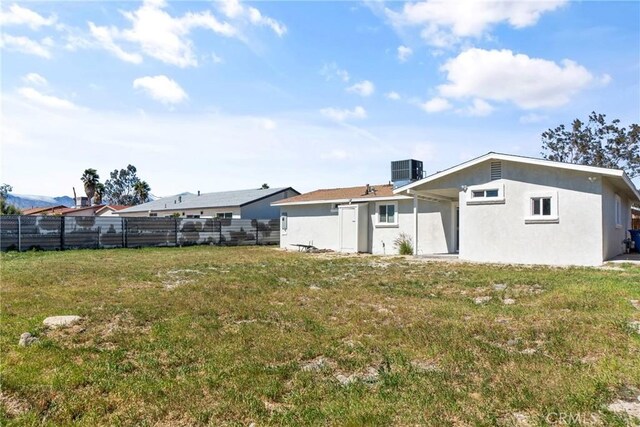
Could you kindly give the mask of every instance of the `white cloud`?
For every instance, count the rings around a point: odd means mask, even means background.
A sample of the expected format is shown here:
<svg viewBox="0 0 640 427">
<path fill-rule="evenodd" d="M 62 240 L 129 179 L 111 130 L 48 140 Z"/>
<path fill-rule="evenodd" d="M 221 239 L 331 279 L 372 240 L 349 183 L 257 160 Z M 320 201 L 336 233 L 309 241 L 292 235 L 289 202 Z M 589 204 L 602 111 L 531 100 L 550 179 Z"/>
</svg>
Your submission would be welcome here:
<svg viewBox="0 0 640 427">
<path fill-rule="evenodd" d="M 50 48 L 53 44 L 53 40 L 47 37 L 42 39 L 40 42 L 36 41 L 24 36 L 14 36 L 7 34 L 1 34 L 0 39 L 0 48 L 4 48 L 10 51 L 18 52 L 37 56 L 49 59 L 51 56 Z"/>
<path fill-rule="evenodd" d="M 421 35 L 429 45 L 441 48 L 446 47 L 459 43 L 465 38 L 473 37 L 478 38 L 487 35 L 493 26 L 500 24 L 507 24 L 516 29 L 528 27 L 536 24 L 542 14 L 553 11 L 566 4 L 568 0 L 524 1 L 503 0 L 491 1 L 465 0 L 456 1 L 427 0 L 419 2 L 407 2 L 400 11 L 385 9 L 386 16 L 395 28 L 416 27 L 421 28 Z"/>
<path fill-rule="evenodd" d="M 402 45 L 397 48 L 397 56 L 399 61 L 402 62 L 406 62 L 411 55 L 413 54 L 413 50 L 410 48 Z"/>
<path fill-rule="evenodd" d="M 391 91 L 387 93 L 386 92 L 385 97 L 391 100 L 400 100 L 401 98 L 400 94 L 394 91 Z"/>
<path fill-rule="evenodd" d="M 133 89 L 143 89 L 151 98 L 164 104 L 177 104 L 182 102 L 188 98 L 188 96 L 181 86 L 173 80 L 164 75 L 159 75 L 157 76 L 148 76 L 135 79 L 133 83 Z"/>
<path fill-rule="evenodd" d="M 102 48 L 110 52 L 123 61 L 138 64 L 144 60 L 141 55 L 137 53 L 130 53 L 125 51 L 113 41 L 113 34 L 118 32 L 115 28 L 102 27 L 96 26 L 93 22 L 88 22 L 90 32 L 95 39 Z"/>
<path fill-rule="evenodd" d="M 22 77 L 23 82 L 27 83 L 28 84 L 39 86 L 46 86 L 48 83 L 46 79 L 46 78 L 37 73 L 28 73 Z"/>
<path fill-rule="evenodd" d="M 375 90 L 375 87 L 373 83 L 367 80 L 365 80 L 354 84 L 346 89 L 349 92 L 357 94 L 364 97 L 367 97 L 373 94 Z"/>
<path fill-rule="evenodd" d="M 274 120 L 267 118 L 263 118 L 265 119 L 261 119 L 261 123 L 263 128 L 266 130 L 271 131 L 276 129 L 277 128 L 277 124 Z"/>
<path fill-rule="evenodd" d="M 18 89 L 18 93 L 24 98 L 33 103 L 47 108 L 67 110 L 75 110 L 79 108 L 76 105 L 70 101 L 53 96 L 44 94 L 31 87 L 23 87 Z"/>
<path fill-rule="evenodd" d="M 121 59 L 129 62 L 138 63 L 143 60 L 138 53 L 128 53 L 120 46 L 116 42 L 130 43 L 140 49 L 142 53 L 165 63 L 182 67 L 197 66 L 197 60 L 193 50 L 193 43 L 188 36 L 193 29 L 200 28 L 207 29 L 223 36 L 229 37 L 237 35 L 237 30 L 229 23 L 220 21 L 208 11 L 195 13 L 191 12 L 187 13 L 181 17 L 174 17 L 164 10 L 167 5 L 164 0 L 146 0 L 137 10 L 121 12 L 130 23 L 131 27 L 124 30 L 113 26 L 107 27 L 89 23 L 91 33 L 98 43 L 105 49 L 113 53 Z"/>
<path fill-rule="evenodd" d="M 221 12 L 228 18 L 235 20 L 244 20 L 256 26 L 265 26 L 269 28 L 280 37 L 286 34 L 287 30 L 286 26 L 274 19 L 264 15 L 256 7 L 246 7 L 238 0 L 223 0 L 219 2 Z"/>
<path fill-rule="evenodd" d="M 329 81 L 336 77 L 346 83 L 350 80 L 350 76 L 347 70 L 339 68 L 337 64 L 334 62 L 329 64 L 325 63 L 319 73 L 328 81 Z"/>
<path fill-rule="evenodd" d="M 524 115 L 519 118 L 519 122 L 522 124 L 529 124 L 538 123 L 548 119 L 548 117 L 547 116 L 534 113 L 530 113 L 525 115 Z"/>
<path fill-rule="evenodd" d="M 469 115 L 481 117 L 486 116 L 492 113 L 494 109 L 489 103 L 481 99 L 475 98 L 472 103 L 464 112 Z"/>
<path fill-rule="evenodd" d="M 453 108 L 449 101 L 440 97 L 436 97 L 420 105 L 423 110 L 429 113 L 441 112 Z"/>
<path fill-rule="evenodd" d="M 50 17 L 46 18 L 39 14 L 27 8 L 22 7 L 17 4 L 13 4 L 6 10 L 0 11 L 0 25 L 4 26 L 15 25 L 28 25 L 32 30 L 37 30 L 41 27 L 54 25 L 57 19 L 55 15 L 51 15 Z"/>
<path fill-rule="evenodd" d="M 536 58 L 531 58 L 523 54 L 515 54 L 509 50 L 487 50 L 472 48 L 447 61 L 441 68 L 447 75 L 448 82 L 438 87 L 440 95 L 447 98 L 465 98 L 470 97 L 503 102 L 512 102 L 524 109 L 547 107 L 555 107 L 568 103 L 571 97 L 591 83 L 594 77 L 586 68 L 570 60 L 563 60 L 560 65 L 552 61 Z"/>
<path fill-rule="evenodd" d="M 326 108 L 319 110 L 323 115 L 331 119 L 336 121 L 341 122 L 352 119 L 365 119 L 367 116 L 366 110 L 360 106 L 356 106 L 353 110 L 333 108 Z"/>
</svg>

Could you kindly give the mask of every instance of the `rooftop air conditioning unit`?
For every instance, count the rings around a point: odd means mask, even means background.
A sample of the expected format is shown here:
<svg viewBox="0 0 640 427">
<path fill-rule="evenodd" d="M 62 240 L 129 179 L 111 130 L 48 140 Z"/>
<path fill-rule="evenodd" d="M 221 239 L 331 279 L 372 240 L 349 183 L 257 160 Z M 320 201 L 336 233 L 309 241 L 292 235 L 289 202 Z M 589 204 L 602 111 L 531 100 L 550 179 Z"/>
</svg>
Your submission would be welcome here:
<svg viewBox="0 0 640 427">
<path fill-rule="evenodd" d="M 391 180 L 393 183 L 395 188 L 405 185 L 409 183 L 424 178 L 423 162 L 418 160 L 410 159 L 409 160 L 391 161 Z"/>
</svg>

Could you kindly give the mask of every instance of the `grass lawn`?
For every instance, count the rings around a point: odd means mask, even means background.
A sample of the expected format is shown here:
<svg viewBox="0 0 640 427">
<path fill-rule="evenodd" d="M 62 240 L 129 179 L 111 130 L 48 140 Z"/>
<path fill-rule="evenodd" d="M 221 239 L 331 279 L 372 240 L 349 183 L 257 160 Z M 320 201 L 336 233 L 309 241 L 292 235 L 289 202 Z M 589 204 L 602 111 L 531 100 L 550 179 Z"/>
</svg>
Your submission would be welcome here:
<svg viewBox="0 0 640 427">
<path fill-rule="evenodd" d="M 609 402 L 636 397 L 640 386 L 640 335 L 628 325 L 640 315 L 629 300 L 640 300 L 640 268 L 628 266 L 618 269 L 556 269 L 415 261 L 407 258 L 288 253 L 272 248 L 180 248 L 17 253 L 0 254 L 2 273 L 0 333 L 1 376 L 0 425 L 20 425 L 266 425 L 563 425 L 629 425 L 632 421 L 606 409 Z M 44 317 L 74 313 L 84 318 L 78 325 L 48 331 L 41 326 Z M 21 333 L 29 331 L 41 340 L 28 347 L 17 346 Z"/>
</svg>

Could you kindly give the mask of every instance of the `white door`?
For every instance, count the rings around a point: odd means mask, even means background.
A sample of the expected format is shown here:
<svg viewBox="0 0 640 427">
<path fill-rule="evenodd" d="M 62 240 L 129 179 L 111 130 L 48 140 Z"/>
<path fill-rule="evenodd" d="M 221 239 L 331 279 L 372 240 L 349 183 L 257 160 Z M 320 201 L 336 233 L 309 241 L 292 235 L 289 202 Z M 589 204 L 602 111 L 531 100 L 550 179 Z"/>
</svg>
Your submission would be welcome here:
<svg viewBox="0 0 640 427">
<path fill-rule="evenodd" d="M 357 222 L 358 218 L 357 205 L 351 206 L 339 206 L 340 230 L 340 251 L 351 253 L 357 252 L 357 243 L 358 237 Z"/>
</svg>

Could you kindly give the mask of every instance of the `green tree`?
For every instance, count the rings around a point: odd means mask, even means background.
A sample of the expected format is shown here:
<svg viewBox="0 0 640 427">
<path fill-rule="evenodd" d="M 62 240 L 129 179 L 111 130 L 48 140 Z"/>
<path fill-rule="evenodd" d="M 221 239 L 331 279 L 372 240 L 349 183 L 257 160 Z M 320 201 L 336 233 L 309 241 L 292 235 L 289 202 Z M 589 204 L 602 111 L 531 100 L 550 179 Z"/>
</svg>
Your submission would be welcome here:
<svg viewBox="0 0 640 427">
<path fill-rule="evenodd" d="M 2 184 L 0 187 L 0 215 L 18 215 L 22 212 L 16 207 L 12 205 L 7 203 L 8 194 L 13 191 L 12 185 L 6 184 Z"/>
<path fill-rule="evenodd" d="M 268 189 L 270 188 L 268 184 L 267 183 L 263 183 L 261 187 L 261 189 Z"/>
<path fill-rule="evenodd" d="M 110 178 L 105 183 L 103 196 L 109 203 L 130 206 L 142 203 L 136 191 L 136 184 L 141 181 L 137 174 L 137 169 L 132 165 L 128 165 L 125 169 L 115 170 L 110 173 Z M 151 188 L 146 183 L 146 196 L 147 200 Z"/>
<path fill-rule="evenodd" d="M 553 129 L 549 129 L 542 134 L 542 154 L 545 159 L 557 161 L 610 168 L 623 169 L 632 179 L 640 175 L 640 126 L 636 124 L 631 124 L 628 129 L 620 126 L 620 120 L 616 119 L 608 123 L 605 115 L 592 112 L 586 123 L 578 119 L 574 120 L 569 129 L 562 124 Z"/>
<path fill-rule="evenodd" d="M 138 203 L 144 203 L 148 201 L 150 191 L 150 187 L 146 181 L 139 181 L 134 184 L 134 190 Z"/>
<path fill-rule="evenodd" d="M 84 189 L 87 196 L 90 201 L 92 201 L 95 194 L 97 184 L 99 184 L 99 176 L 97 173 L 96 169 L 89 168 L 85 170 L 81 178 L 84 185 Z"/>
</svg>

